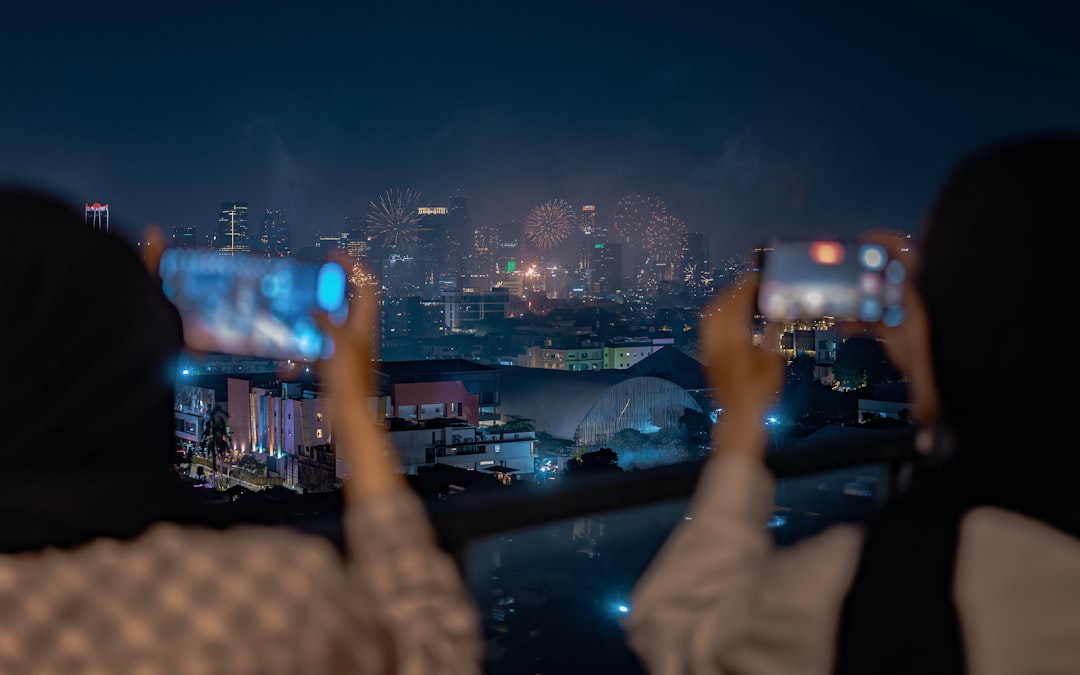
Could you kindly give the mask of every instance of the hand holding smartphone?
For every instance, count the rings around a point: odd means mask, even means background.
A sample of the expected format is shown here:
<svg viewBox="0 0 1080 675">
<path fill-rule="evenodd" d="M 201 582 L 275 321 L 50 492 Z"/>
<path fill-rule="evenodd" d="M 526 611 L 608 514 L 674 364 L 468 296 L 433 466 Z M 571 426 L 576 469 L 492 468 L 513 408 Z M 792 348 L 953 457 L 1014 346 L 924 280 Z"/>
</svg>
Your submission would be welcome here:
<svg viewBox="0 0 1080 675">
<path fill-rule="evenodd" d="M 185 342 L 194 350 L 298 361 L 311 361 L 330 357 L 334 344 L 319 328 L 313 313 L 324 311 L 335 324 L 344 323 L 348 310 L 346 271 L 338 262 L 302 261 L 290 258 L 267 258 L 254 254 L 223 255 L 214 249 L 172 248 L 162 252 L 159 270 L 165 294 L 178 308 L 183 322 Z"/>
<path fill-rule="evenodd" d="M 761 272 L 757 312 L 768 320 L 787 321 L 829 318 L 838 321 L 882 322 L 888 326 L 898 325 L 904 318 L 903 289 L 907 271 L 903 262 L 890 256 L 888 250 L 880 244 L 849 239 L 776 240 L 768 247 L 763 248 L 758 263 Z"/>
</svg>

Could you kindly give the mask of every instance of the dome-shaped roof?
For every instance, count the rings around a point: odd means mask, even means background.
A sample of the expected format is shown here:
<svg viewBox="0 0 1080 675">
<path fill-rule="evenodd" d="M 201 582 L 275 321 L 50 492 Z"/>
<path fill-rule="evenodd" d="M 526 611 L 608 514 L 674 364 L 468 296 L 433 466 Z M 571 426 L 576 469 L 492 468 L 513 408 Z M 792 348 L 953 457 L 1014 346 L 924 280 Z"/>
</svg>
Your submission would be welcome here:
<svg viewBox="0 0 1080 675">
<path fill-rule="evenodd" d="M 701 412 L 701 408 L 686 391 L 668 380 L 649 376 L 639 376 L 623 371 L 582 372 L 503 366 L 500 381 L 500 397 L 499 412 L 504 416 L 517 416 L 533 420 L 536 429 L 557 438 L 574 441 L 580 444 L 593 444 L 623 429 L 633 429 L 646 433 L 677 425 L 679 418 L 687 408 Z"/>
</svg>

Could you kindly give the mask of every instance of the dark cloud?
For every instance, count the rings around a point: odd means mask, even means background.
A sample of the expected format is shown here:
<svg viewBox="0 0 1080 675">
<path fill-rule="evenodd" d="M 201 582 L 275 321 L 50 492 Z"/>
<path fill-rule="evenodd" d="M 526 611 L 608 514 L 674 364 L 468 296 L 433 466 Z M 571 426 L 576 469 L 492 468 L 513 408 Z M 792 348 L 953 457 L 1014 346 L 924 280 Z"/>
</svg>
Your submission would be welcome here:
<svg viewBox="0 0 1080 675">
<path fill-rule="evenodd" d="M 266 207 L 285 207 L 304 238 L 366 211 L 368 201 L 391 188 L 410 188 L 434 204 L 459 191 L 468 195 L 474 222 L 521 220 L 532 206 L 555 197 L 610 209 L 624 193 L 657 193 L 690 229 L 708 231 L 716 255 L 745 250 L 771 232 L 839 232 L 916 224 L 947 169 L 961 153 L 1008 134 L 1076 126 L 1080 116 L 1080 57 L 1073 46 L 1080 10 L 1058 4 L 951 4 L 844 7 L 794 2 L 743 5 L 611 2 L 534 5 L 415 3 L 303 6 L 281 3 L 189 3 L 170 7 L 124 3 L 21 5 L 7 9 L 5 39 L 0 44 L 0 178 L 52 187 L 77 201 L 110 201 L 117 219 L 135 230 L 149 223 L 210 226 L 223 199 L 247 199 L 254 213 Z"/>
</svg>

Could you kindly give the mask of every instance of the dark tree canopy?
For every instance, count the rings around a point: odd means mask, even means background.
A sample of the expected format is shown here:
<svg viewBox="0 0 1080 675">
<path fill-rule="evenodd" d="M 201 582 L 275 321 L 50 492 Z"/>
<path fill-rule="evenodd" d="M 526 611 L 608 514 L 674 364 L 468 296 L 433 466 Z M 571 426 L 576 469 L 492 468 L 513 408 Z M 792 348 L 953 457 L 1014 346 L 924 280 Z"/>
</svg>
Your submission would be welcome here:
<svg viewBox="0 0 1080 675">
<path fill-rule="evenodd" d="M 790 388 L 810 387 L 815 386 L 820 384 L 815 375 L 814 371 L 817 364 L 815 358 L 809 355 L 804 353 L 793 358 L 787 368 L 786 375 L 786 386 Z"/>
<path fill-rule="evenodd" d="M 780 407 L 782 416 L 790 420 L 798 419 L 811 412 L 820 406 L 822 396 L 829 390 L 815 376 L 814 370 L 817 364 L 814 358 L 804 353 L 795 357 L 787 367 L 784 391 L 782 393 Z"/>
<path fill-rule="evenodd" d="M 601 447 L 598 451 L 585 453 L 568 461 L 564 469 L 566 475 L 575 475 L 592 471 L 620 471 L 624 470 L 618 465 L 618 454 L 609 447 Z"/>
<path fill-rule="evenodd" d="M 569 454 L 574 446 L 573 441 L 569 441 L 564 439 L 555 438 L 548 433 L 543 431 L 536 431 L 536 443 L 537 451 L 542 455 L 562 455 Z"/>
<path fill-rule="evenodd" d="M 534 420 L 520 416 L 512 415 L 506 421 L 501 424 L 491 427 L 490 431 L 494 433 L 515 432 L 522 432 L 535 431 L 535 427 Z"/>
<path fill-rule="evenodd" d="M 707 437 L 712 426 L 712 422 L 707 414 L 690 408 L 685 408 L 683 413 L 679 419 L 679 424 L 683 427 L 688 438 L 693 439 L 702 439 Z"/>
<path fill-rule="evenodd" d="M 621 429 L 607 438 L 607 442 L 610 446 L 622 450 L 631 451 L 640 450 L 648 446 L 648 441 L 647 436 L 636 429 L 630 428 Z"/>
<path fill-rule="evenodd" d="M 844 388 L 855 389 L 886 382 L 898 382 L 903 380 L 903 376 L 888 360 L 881 344 L 875 338 L 867 336 L 849 338 L 838 346 L 834 370 L 837 381 Z"/>
</svg>

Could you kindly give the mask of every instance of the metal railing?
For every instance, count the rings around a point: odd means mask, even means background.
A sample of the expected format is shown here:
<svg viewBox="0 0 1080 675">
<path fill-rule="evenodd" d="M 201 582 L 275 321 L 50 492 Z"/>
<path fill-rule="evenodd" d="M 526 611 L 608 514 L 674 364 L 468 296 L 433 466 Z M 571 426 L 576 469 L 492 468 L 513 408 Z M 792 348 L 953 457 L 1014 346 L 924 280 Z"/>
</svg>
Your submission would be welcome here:
<svg viewBox="0 0 1080 675">
<path fill-rule="evenodd" d="M 593 473 L 561 480 L 539 489 L 492 491 L 458 495 L 453 498 L 428 504 L 441 546 L 461 561 L 466 547 L 473 541 L 490 536 L 578 516 L 625 509 L 687 497 L 692 493 L 705 460 L 695 460 L 645 469 L 616 472 Z M 766 464 L 778 479 L 790 478 L 871 464 L 890 466 L 883 489 L 887 493 L 893 484 L 900 465 L 912 456 L 913 428 L 874 432 L 874 440 L 789 443 L 771 449 L 766 455 Z"/>
</svg>

